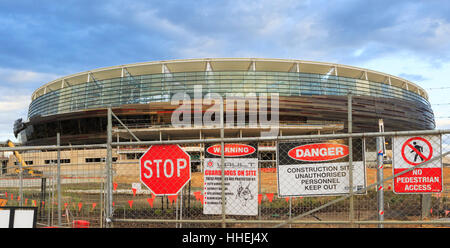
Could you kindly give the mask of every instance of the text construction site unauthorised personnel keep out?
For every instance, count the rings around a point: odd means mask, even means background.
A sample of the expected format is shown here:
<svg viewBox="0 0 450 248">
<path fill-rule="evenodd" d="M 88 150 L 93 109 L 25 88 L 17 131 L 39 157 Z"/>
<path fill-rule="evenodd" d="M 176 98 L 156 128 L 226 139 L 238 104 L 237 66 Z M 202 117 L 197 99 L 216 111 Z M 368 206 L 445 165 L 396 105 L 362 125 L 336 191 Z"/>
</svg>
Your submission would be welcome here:
<svg viewBox="0 0 450 248">
<path fill-rule="evenodd" d="M 278 167 L 277 171 L 278 175 L 278 192 L 281 197 L 296 196 L 310 196 L 333 195 L 339 195 L 349 193 L 349 165 L 348 161 L 349 149 L 344 140 L 331 140 L 327 141 L 306 143 L 287 142 L 278 144 Z M 365 167 L 362 158 L 362 152 L 355 149 L 354 153 L 353 170 L 353 189 L 355 192 L 364 188 L 366 183 L 365 172 Z"/>
</svg>

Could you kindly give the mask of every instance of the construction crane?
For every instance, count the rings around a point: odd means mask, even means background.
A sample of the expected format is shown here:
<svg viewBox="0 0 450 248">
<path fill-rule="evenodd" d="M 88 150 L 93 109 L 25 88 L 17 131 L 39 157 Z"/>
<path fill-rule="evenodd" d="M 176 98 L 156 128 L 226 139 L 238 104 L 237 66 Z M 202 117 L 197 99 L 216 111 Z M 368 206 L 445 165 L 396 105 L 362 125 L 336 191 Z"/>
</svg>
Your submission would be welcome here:
<svg viewBox="0 0 450 248">
<path fill-rule="evenodd" d="M 23 171 L 28 174 L 32 176 L 35 176 L 40 177 L 44 174 L 41 171 L 33 170 L 29 168 L 25 168 L 29 166 L 27 165 L 18 151 L 14 151 L 14 154 L 17 159 L 19 163 L 21 163 Z M 14 147 L 15 147 L 14 143 L 10 140 L 8 140 L 7 143 L 8 146 L 13 148 Z M 15 172 L 16 174 L 20 173 L 20 169 L 16 167 Z"/>
</svg>

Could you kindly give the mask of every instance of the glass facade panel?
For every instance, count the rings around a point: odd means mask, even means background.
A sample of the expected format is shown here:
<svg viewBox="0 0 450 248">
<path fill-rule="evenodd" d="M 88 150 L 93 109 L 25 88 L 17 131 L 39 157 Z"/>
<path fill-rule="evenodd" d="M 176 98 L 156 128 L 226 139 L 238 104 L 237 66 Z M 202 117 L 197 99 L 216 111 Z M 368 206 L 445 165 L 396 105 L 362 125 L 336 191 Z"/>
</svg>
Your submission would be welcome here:
<svg viewBox="0 0 450 248">
<path fill-rule="evenodd" d="M 39 115 L 45 116 L 80 110 L 139 103 L 143 104 L 153 102 L 169 101 L 172 95 L 178 93 L 186 93 L 193 96 L 194 86 L 201 85 L 204 93 L 218 93 L 222 95 L 229 93 L 277 93 L 281 96 L 339 95 L 345 95 L 350 91 L 355 95 L 402 99 L 404 100 L 420 102 L 429 106 L 428 101 L 419 95 L 402 88 L 385 84 L 356 79 L 326 75 L 290 72 L 238 71 L 203 72 L 191 72 L 145 75 L 133 77 L 116 78 L 92 82 L 71 86 L 67 86 L 61 89 L 47 93 L 37 98 L 30 104 L 28 118 Z"/>
</svg>

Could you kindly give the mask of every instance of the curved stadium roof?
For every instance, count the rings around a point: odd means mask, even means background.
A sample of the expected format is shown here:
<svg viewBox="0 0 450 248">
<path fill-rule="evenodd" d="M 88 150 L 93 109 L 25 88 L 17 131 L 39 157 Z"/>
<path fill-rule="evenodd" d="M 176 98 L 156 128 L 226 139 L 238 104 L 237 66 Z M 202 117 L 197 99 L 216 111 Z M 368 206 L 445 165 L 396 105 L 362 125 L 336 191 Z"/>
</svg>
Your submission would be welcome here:
<svg viewBox="0 0 450 248">
<path fill-rule="evenodd" d="M 394 86 L 404 89 L 419 95 L 428 100 L 428 96 L 424 89 L 409 81 L 395 76 L 362 68 L 332 63 L 305 61 L 300 60 L 278 59 L 244 58 L 206 58 L 202 59 L 187 59 L 147 62 L 122 65 L 96 69 L 78 73 L 59 78 L 48 83 L 35 90 L 32 95 L 32 100 L 48 93 L 65 87 L 89 82 L 122 77 L 130 75 L 135 76 L 152 74 L 167 73 L 210 71 L 266 71 L 289 72 L 324 74 L 371 81 Z"/>
</svg>

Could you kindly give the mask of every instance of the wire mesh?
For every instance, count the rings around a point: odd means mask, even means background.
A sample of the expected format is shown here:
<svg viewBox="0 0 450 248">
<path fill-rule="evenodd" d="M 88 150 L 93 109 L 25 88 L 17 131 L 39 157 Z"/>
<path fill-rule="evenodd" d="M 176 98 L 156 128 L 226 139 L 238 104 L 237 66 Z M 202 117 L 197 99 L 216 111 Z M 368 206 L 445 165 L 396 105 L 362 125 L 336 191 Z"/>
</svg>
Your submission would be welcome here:
<svg viewBox="0 0 450 248">
<path fill-rule="evenodd" d="M 57 150 L 29 150 L 20 152 L 20 158 L 11 153 L 7 155 L 9 160 L 1 175 L 0 186 L 9 206 L 31 206 L 38 207 L 37 226 L 57 226 L 60 218 L 63 227 L 71 227 L 78 221 L 88 221 L 93 228 L 102 226 L 101 214 L 103 201 L 104 184 L 105 150 L 97 149 L 82 150 L 66 149 L 61 149 L 59 163 L 61 167 L 60 176 L 61 191 L 57 192 L 57 169 L 58 165 Z M 61 215 L 58 215 L 58 196 L 61 200 L 60 207 Z"/>
<path fill-rule="evenodd" d="M 349 136 L 334 138 L 325 138 L 321 136 L 287 139 L 266 139 L 262 141 L 235 140 L 224 143 L 224 158 L 222 163 L 221 144 L 204 140 L 197 142 L 175 141 L 170 144 L 152 146 L 141 143 L 121 145 L 117 142 L 112 149 L 113 180 L 112 189 L 113 227 L 255 227 L 380 227 L 379 219 L 383 219 L 383 227 L 431 227 L 448 226 L 445 222 L 449 218 L 450 156 L 438 157 L 450 151 L 450 134 L 432 136 L 417 132 L 408 136 L 383 136 L 381 155 L 376 136 L 365 135 L 353 137 L 350 147 Z M 33 148 L 19 151 L 21 161 L 11 150 L 0 149 L 3 156 L 0 180 L 0 205 L 13 206 L 38 206 L 38 226 L 56 226 L 60 217 L 64 227 L 73 227 L 78 220 L 88 222 L 90 227 L 104 227 L 107 189 L 106 176 L 106 149 L 89 147 L 84 149 L 61 146 L 60 155 L 61 176 L 57 178 L 58 150 Z M 400 192 L 407 184 L 423 186 L 408 186 L 415 192 Z M 394 176 L 404 168 L 417 168 L 401 175 Z M 349 159 L 353 165 L 353 180 L 350 180 Z M 61 201 L 61 215 L 58 214 L 58 196 Z M 410 139 L 417 137 L 425 138 L 429 144 L 418 139 Z M 228 152 L 243 152 L 233 157 Z M 439 158 L 423 166 L 432 157 Z M 354 196 L 348 195 L 352 184 Z M 61 185 L 61 191 L 56 190 L 59 181 Z M 382 171 L 382 185 L 378 182 Z M 398 165 L 399 158 L 406 164 Z M 380 200 L 382 204 L 382 214 L 380 210 Z M 379 163 L 380 155 L 383 163 Z M 398 188 L 399 182 L 403 188 Z"/>
</svg>

